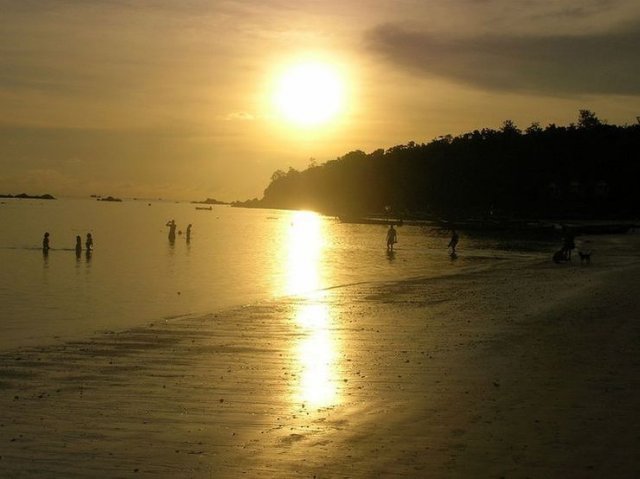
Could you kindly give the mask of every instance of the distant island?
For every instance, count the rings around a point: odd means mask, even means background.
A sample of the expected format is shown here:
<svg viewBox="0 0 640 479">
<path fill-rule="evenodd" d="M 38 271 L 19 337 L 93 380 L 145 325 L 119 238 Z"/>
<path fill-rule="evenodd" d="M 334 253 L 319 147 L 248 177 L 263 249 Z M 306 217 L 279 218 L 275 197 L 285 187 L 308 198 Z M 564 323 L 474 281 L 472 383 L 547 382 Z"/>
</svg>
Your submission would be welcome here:
<svg viewBox="0 0 640 479">
<path fill-rule="evenodd" d="M 117 202 L 122 202 L 122 199 L 111 196 L 106 196 L 108 197 L 103 197 L 97 198 L 97 201 Z"/>
<path fill-rule="evenodd" d="M 211 198 L 207 198 L 206 200 L 202 201 L 191 201 L 192 204 L 198 204 L 217 205 L 227 205 L 230 203 L 221 201 Z"/>
<path fill-rule="evenodd" d="M 0 194 L 0 198 L 5 198 L 28 199 L 34 199 L 51 200 L 55 200 L 56 198 L 49 194 L 39 195 L 29 195 L 25 193 L 22 193 L 17 195 L 5 194 Z"/>
<path fill-rule="evenodd" d="M 549 125 L 543 128 L 535 122 L 523 131 L 507 119 L 499 130 L 486 128 L 454 136 L 441 136 L 425 144 L 413 142 L 367 153 L 357 149 L 324 164 L 313 164 L 301 171 L 291 168 L 274 172 L 261 199 L 234 202 L 231 206 L 290 209 L 307 209 L 345 218 L 361 217 L 367 215 L 383 218 L 412 218 L 461 220 L 466 219 L 490 220 L 509 219 L 632 219 L 640 217 L 640 164 L 637 153 L 640 149 L 640 119 L 637 124 L 620 126 L 608 124 L 589 110 L 579 110 L 578 123 L 567 126 Z"/>
</svg>

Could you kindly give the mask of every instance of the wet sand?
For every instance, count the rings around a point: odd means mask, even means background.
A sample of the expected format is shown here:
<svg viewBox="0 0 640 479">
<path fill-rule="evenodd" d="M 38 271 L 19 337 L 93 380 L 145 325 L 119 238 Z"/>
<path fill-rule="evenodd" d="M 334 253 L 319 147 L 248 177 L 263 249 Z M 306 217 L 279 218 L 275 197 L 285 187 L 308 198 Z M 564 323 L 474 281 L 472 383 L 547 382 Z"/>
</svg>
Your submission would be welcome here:
<svg viewBox="0 0 640 479">
<path fill-rule="evenodd" d="M 560 478 L 637 477 L 640 473 L 640 419 L 636 413 L 640 398 L 640 259 L 607 263 L 601 253 L 590 266 L 556 265 L 550 261 L 497 264 L 485 271 L 395 283 L 354 285 L 334 289 L 314 298 L 290 298 L 201 317 L 160 321 L 143 328 L 95 335 L 85 341 L 0 353 L 0 477 L 56 477 L 289 478 L 451 477 Z"/>
</svg>

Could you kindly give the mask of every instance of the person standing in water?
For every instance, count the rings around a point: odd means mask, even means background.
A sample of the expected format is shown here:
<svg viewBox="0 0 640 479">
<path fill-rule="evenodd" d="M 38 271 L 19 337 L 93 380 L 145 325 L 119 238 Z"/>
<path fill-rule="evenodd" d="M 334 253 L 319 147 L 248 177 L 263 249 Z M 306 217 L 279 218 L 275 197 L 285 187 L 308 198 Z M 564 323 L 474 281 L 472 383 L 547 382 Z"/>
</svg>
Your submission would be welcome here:
<svg viewBox="0 0 640 479">
<path fill-rule="evenodd" d="M 77 234 L 76 239 L 75 251 L 77 257 L 80 257 L 82 249 L 81 238 L 81 236 Z"/>
<path fill-rule="evenodd" d="M 191 234 L 192 223 L 187 226 L 186 233 L 186 241 L 189 242 L 190 242 Z"/>
<path fill-rule="evenodd" d="M 43 252 L 47 253 L 50 248 L 49 243 L 49 234 L 50 233 L 46 232 L 44 234 L 42 245 Z"/>
<path fill-rule="evenodd" d="M 91 233 L 87 233 L 86 238 L 85 246 L 87 251 L 87 253 L 91 252 L 93 248 L 93 241 Z"/>
<path fill-rule="evenodd" d="M 455 256 L 456 254 L 456 247 L 459 241 L 459 237 L 455 229 L 452 229 L 452 234 L 451 239 L 448 245 L 449 248 L 451 248 L 451 256 Z"/>
<path fill-rule="evenodd" d="M 391 224 L 387 232 L 386 240 L 387 242 L 387 251 L 393 251 L 393 247 L 394 245 L 397 241 L 397 232 L 395 229 L 393 224 Z"/>
<path fill-rule="evenodd" d="M 172 219 L 165 225 L 169 227 L 169 231 L 168 238 L 170 242 L 174 242 L 175 241 L 176 229 L 176 224 L 174 219 Z"/>
</svg>

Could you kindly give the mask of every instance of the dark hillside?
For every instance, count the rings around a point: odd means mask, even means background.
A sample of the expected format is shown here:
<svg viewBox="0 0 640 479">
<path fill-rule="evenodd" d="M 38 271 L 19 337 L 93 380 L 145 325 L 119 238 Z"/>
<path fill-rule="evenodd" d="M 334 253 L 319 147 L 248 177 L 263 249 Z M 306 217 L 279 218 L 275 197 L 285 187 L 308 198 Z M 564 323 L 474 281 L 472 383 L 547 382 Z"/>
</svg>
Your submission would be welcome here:
<svg viewBox="0 0 640 479">
<path fill-rule="evenodd" d="M 616 126 L 603 123 L 590 111 L 581 109 L 578 123 L 566 127 L 550 125 L 543 129 L 535 124 L 521 132 L 511 121 L 506 121 L 500 130 L 482 129 L 456 136 L 440 137 L 426 144 L 410 143 L 372 152 L 353 151 L 335 160 L 300 171 L 291 168 L 286 172 L 280 170 L 274 173 L 262 199 L 251 202 L 251 206 L 293 209 L 309 209 L 334 214 L 367 214 L 391 211 L 395 214 L 415 215 L 541 217 L 611 218 L 636 217 L 640 212 L 640 196 L 637 184 L 640 174 L 640 125 Z"/>
</svg>

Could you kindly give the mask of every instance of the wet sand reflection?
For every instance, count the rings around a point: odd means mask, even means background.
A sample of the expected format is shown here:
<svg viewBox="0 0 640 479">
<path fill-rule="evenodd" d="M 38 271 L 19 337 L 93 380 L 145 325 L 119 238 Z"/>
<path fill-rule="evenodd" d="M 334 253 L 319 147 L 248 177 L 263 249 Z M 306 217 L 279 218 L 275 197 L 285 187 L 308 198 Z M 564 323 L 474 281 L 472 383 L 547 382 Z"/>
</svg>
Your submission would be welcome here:
<svg viewBox="0 0 640 479">
<path fill-rule="evenodd" d="M 301 305 L 298 310 L 296 320 L 297 324 L 302 330 L 302 334 L 295 345 L 299 379 L 298 388 L 294 396 L 295 404 L 303 403 L 315 408 L 335 406 L 338 402 L 336 371 L 337 367 L 336 360 L 336 344 L 331 327 L 329 309 L 327 304 L 313 304 Z"/>
<path fill-rule="evenodd" d="M 295 323 L 299 333 L 292 345 L 293 355 L 296 359 L 296 376 L 299 380 L 292 394 L 293 404 L 297 407 L 301 403 L 313 407 L 327 407 L 335 405 L 339 402 L 337 383 L 336 383 L 338 348 L 333 332 L 332 317 L 329 304 L 324 300 L 327 293 L 319 289 L 326 286 L 326 279 L 321 276 L 321 259 L 326 242 L 321 218 L 317 214 L 309 212 L 298 212 L 293 215 L 286 242 L 287 254 L 286 284 L 285 289 L 288 295 L 297 296 L 302 300 L 298 305 L 295 314 Z"/>
</svg>

